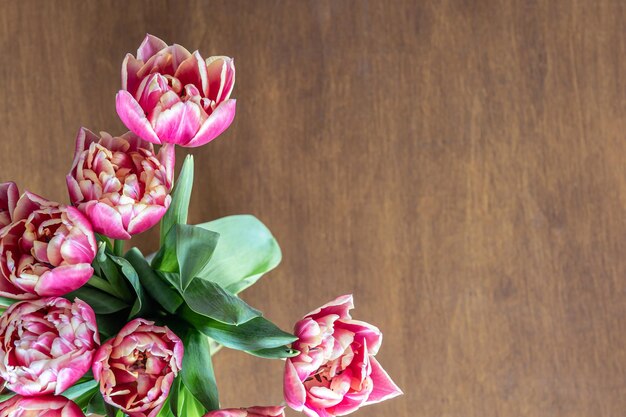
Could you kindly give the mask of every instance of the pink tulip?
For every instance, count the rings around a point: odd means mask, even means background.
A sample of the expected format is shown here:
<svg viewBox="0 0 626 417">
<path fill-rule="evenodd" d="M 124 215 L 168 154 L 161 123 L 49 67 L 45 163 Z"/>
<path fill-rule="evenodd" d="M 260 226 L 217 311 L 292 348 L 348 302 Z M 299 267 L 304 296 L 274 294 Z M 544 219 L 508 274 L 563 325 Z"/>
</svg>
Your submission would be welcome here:
<svg viewBox="0 0 626 417">
<path fill-rule="evenodd" d="M 12 215 L 19 196 L 19 192 L 17 187 L 15 183 L 10 182 L 0 184 L 0 229 L 6 226 L 11 223 L 12 219 Z"/>
<path fill-rule="evenodd" d="M 78 405 L 62 396 L 45 395 L 34 397 L 25 397 L 16 395 L 0 404 L 0 417 L 86 417 Z"/>
<path fill-rule="evenodd" d="M 293 344 L 293 348 L 302 352 L 297 356 L 287 360 L 284 378 L 284 393 L 287 404 L 295 410 L 304 412 L 308 417 L 324 417 L 345 415 L 354 412 L 362 406 L 375 403 L 398 396 L 402 393 L 374 357 L 378 351 L 382 341 L 382 335 L 378 328 L 370 324 L 352 319 L 348 311 L 353 308 L 353 300 L 351 295 L 345 295 L 308 314 L 295 325 L 295 334 L 300 339 Z"/>
<path fill-rule="evenodd" d="M 60 296 L 77 289 L 87 282 L 94 272 L 91 264 L 97 252 L 96 240 L 90 223 L 77 209 L 52 202 L 26 191 L 18 200 L 12 214 L 12 223 L 0 230 L 0 296 L 18 299 L 26 299 L 47 296 Z"/>
<path fill-rule="evenodd" d="M 205 61 L 197 51 L 192 54 L 182 46 L 176 44 L 168 46 L 163 40 L 148 34 L 137 51 L 137 58 L 128 53 L 122 64 L 122 89 L 118 93 L 116 99 L 117 113 L 125 125 L 132 131 L 144 139 L 155 144 L 172 143 L 187 147 L 196 147 L 208 143 L 228 128 L 235 115 L 236 101 L 229 98 L 235 82 L 235 69 L 233 59 L 221 56 L 210 57 Z"/>
<path fill-rule="evenodd" d="M 204 417 L 284 417 L 284 406 L 269 406 L 265 407 L 255 406 L 256 407 L 242 408 L 238 408 L 224 409 L 212 411 L 204 415 Z"/>
<path fill-rule="evenodd" d="M 121 409 L 131 417 L 156 417 L 166 399 L 174 379 L 182 367 L 183 351 L 182 341 L 168 328 L 155 326 L 153 322 L 138 318 L 125 325 L 117 336 L 103 344 L 96 354 L 92 368 L 94 377 L 100 384 L 100 390 L 106 402 Z"/>
<path fill-rule="evenodd" d="M 73 303 L 59 296 L 41 299 L 24 301 L 12 305 L 0 316 L 0 375 L 6 382 L 6 386 L 13 391 L 25 396 L 49 394 L 60 394 L 81 378 L 91 367 L 93 358 L 99 343 L 95 314 L 89 305 L 77 298 Z"/>
<path fill-rule="evenodd" d="M 100 137 L 82 127 L 77 137 L 75 154 L 71 172 L 66 178 L 71 201 L 83 213 L 89 218 L 96 232 L 115 239 L 130 239 L 131 235 L 141 233 L 158 223 L 167 210 L 171 201 L 170 193 L 173 182 L 175 153 L 173 145 L 164 145 L 156 155 L 152 144 L 141 139 L 130 132 L 118 137 L 113 137 L 103 131 Z"/>
</svg>

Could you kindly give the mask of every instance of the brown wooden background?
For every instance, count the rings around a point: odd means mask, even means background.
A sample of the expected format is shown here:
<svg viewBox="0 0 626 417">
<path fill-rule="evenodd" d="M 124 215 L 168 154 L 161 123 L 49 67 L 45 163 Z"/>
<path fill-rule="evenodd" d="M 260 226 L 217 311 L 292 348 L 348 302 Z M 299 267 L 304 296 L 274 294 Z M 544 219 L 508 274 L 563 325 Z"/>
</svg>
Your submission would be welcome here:
<svg viewBox="0 0 626 417">
<path fill-rule="evenodd" d="M 238 113 L 231 130 L 208 146 L 195 150 L 198 178 L 191 215 L 194 223 L 236 213 L 253 213 L 271 228 L 284 250 L 284 264 L 243 296 L 286 329 L 307 311 L 342 293 L 355 292 L 358 318 L 378 324 L 386 335 L 379 360 L 407 393 L 402 398 L 361 410 L 359 416 L 506 416 L 626 416 L 626 121 L 626 3 L 620 0 L 264 1 L 23 1 L 0 2 L 0 179 L 66 202 L 64 175 L 69 169 L 75 134 L 79 126 L 122 133 L 114 108 L 121 61 L 127 51 L 133 52 L 147 31 L 208 55 L 225 53 L 236 58 Z M 281 364 L 230 351 L 218 354 L 217 371 L 224 406 L 268 404 L 281 401 Z M 136 241 L 145 250 L 155 249 L 157 235 L 151 232 Z"/>
</svg>

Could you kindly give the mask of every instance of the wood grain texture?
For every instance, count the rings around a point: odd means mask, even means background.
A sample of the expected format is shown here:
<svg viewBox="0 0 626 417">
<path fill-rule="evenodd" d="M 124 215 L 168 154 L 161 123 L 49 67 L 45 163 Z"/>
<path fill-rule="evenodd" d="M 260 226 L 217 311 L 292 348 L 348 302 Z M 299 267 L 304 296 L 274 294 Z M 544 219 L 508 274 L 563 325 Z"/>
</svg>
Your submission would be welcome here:
<svg viewBox="0 0 626 417">
<path fill-rule="evenodd" d="M 208 146 L 195 150 L 198 181 L 193 198 L 191 220 L 197 222 L 235 213 L 253 213 L 268 225 L 284 248 L 284 263 L 243 297 L 285 328 L 313 308 L 342 293 L 355 292 L 358 318 L 378 324 L 386 336 L 379 359 L 406 393 L 402 398 L 361 410 L 359 416 L 550 417 L 623 416 L 626 409 L 626 103 L 626 5 L 622 0 L 566 1 L 509 0 L 375 1 L 44 1 L 0 2 L 0 136 L 0 177 L 57 200 L 67 201 L 64 183 L 78 126 L 122 133 L 113 105 L 123 54 L 134 51 L 146 31 L 209 55 L 226 54 L 236 58 L 238 114 L 230 130 Z M 219 354 L 216 366 L 223 404 L 228 407 L 280 402 L 282 364 L 226 350 Z M 157 233 L 149 233 L 136 240 L 145 251 L 156 248 Z"/>
</svg>

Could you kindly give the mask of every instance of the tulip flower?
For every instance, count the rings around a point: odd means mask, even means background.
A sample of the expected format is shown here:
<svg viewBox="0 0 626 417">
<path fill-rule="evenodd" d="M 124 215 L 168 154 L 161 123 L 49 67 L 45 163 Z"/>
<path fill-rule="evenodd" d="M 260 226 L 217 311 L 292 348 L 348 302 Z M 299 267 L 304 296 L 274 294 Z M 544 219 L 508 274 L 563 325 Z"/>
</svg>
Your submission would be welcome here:
<svg viewBox="0 0 626 417">
<path fill-rule="evenodd" d="M 256 407 L 242 408 L 238 408 L 224 409 L 212 411 L 204 415 L 204 417 L 284 417 L 284 406 L 272 406 L 266 407 L 254 406 Z"/>
<path fill-rule="evenodd" d="M 173 145 L 164 145 L 156 155 L 152 144 L 141 139 L 130 132 L 116 138 L 104 132 L 99 136 L 83 128 L 78 133 L 72 170 L 66 178 L 71 201 L 78 209 L 88 217 L 96 232 L 115 239 L 130 239 L 131 235 L 141 233 L 158 223 L 167 210 L 171 201 L 170 193 L 173 183 L 175 153 Z"/>
<path fill-rule="evenodd" d="M 81 378 L 91 367 L 93 358 L 99 343 L 99 338 L 94 311 L 89 305 L 78 299 L 72 302 L 60 297 L 51 297 L 42 299 L 22 301 L 10 306 L 0 317 L 0 377 L 5 380 L 6 386 L 13 391 L 24 396 L 31 396 L 49 394 L 59 395 Z"/>
<path fill-rule="evenodd" d="M 19 196 L 19 192 L 17 187 L 14 182 L 9 182 L 0 184 L 0 229 L 6 226 L 11 223 L 12 219 L 12 215 Z"/>
<path fill-rule="evenodd" d="M 299 339 L 293 344 L 293 348 L 301 351 L 297 357 L 287 359 L 284 378 L 284 393 L 287 404 L 293 409 L 303 412 L 310 417 L 324 417 L 345 415 L 357 410 L 362 406 L 375 403 L 403 394 L 374 357 L 378 351 L 382 341 L 382 335 L 379 329 L 370 324 L 352 319 L 348 311 L 353 308 L 353 300 L 351 294 L 339 298 L 306 315 L 295 327 L 295 334 Z"/>
<path fill-rule="evenodd" d="M 138 318 L 125 325 L 116 336 L 102 345 L 96 354 L 92 368 L 94 377 L 100 383 L 100 391 L 107 403 L 121 409 L 131 417 L 152 417 L 156 416 L 167 398 L 171 385 L 182 366 L 183 352 L 183 343 L 173 332 L 166 327 L 155 326 L 153 322 Z"/>
<path fill-rule="evenodd" d="M 78 405 L 62 396 L 45 395 L 34 397 L 25 397 L 17 395 L 5 401 L 0 403 L 0 417 L 86 417 Z"/>
<path fill-rule="evenodd" d="M 156 144 L 172 143 L 187 147 L 196 147 L 208 143 L 229 127 L 235 115 L 236 101 L 229 98 L 235 83 L 235 69 L 233 59 L 222 56 L 215 56 L 204 60 L 198 51 L 191 53 L 183 47 L 175 44 L 170 46 L 155 36 L 147 35 L 137 52 L 137 58 L 128 53 L 122 64 L 122 89 L 118 93 L 116 99 L 116 109 L 121 120 L 128 128 L 143 139 Z"/>
<path fill-rule="evenodd" d="M 16 299 L 25 299 L 49 296 L 60 296 L 77 289 L 87 282 L 94 272 L 91 264 L 97 252 L 96 240 L 90 223 L 77 209 L 52 202 L 26 191 L 18 200 L 12 214 L 12 223 L 0 230 L 0 296 Z"/>
</svg>

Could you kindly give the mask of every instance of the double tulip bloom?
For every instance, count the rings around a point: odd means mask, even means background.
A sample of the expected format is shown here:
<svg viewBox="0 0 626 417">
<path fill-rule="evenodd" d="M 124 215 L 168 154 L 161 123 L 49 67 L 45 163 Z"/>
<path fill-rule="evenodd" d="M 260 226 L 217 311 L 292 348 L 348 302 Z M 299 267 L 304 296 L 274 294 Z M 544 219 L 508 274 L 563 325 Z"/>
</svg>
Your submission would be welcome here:
<svg viewBox="0 0 626 417">
<path fill-rule="evenodd" d="M 91 264 L 96 254 L 97 248 L 94 234 L 90 223 L 77 209 L 49 201 L 27 191 L 16 202 L 17 188 L 14 184 L 2 184 L 0 199 L 1 207 L 0 218 L 7 223 L 0 231 L 0 296 L 16 299 L 29 299 L 39 297 L 64 295 L 80 287 L 89 280 L 93 272 Z"/>
<path fill-rule="evenodd" d="M 114 137 L 104 132 L 99 136 L 83 128 L 77 136 L 75 153 L 71 171 L 67 178 L 67 183 L 71 201 L 90 221 L 96 232 L 115 239 L 127 239 L 152 227 L 163 217 L 171 201 L 170 193 L 173 183 L 175 154 L 173 145 L 164 145 L 156 154 L 152 144 L 129 132 L 119 137 Z"/>
<path fill-rule="evenodd" d="M 94 312 L 89 305 L 77 299 L 73 303 L 63 298 L 50 297 L 42 299 L 24 301 L 11 305 L 0 318 L 0 375 L 8 388 L 17 393 L 26 396 L 53 394 L 60 394 L 81 378 L 89 369 L 99 343 L 99 339 Z"/>
<path fill-rule="evenodd" d="M 166 400 L 175 377 L 181 369 L 184 349 L 182 341 L 170 330 L 166 327 L 155 326 L 153 322 L 142 319 L 135 319 L 123 327 L 117 336 L 103 344 L 97 352 L 92 368 L 95 379 L 100 382 L 100 390 L 106 402 L 122 410 L 131 417 L 152 417 L 156 416 Z"/>
<path fill-rule="evenodd" d="M 217 56 L 204 60 L 198 52 L 191 53 L 183 47 L 175 44 L 170 46 L 160 39 L 148 34 L 137 51 L 137 58 L 128 53 L 122 64 L 122 90 L 117 94 L 116 107 L 119 117 L 128 128 L 143 139 L 156 144 L 171 143 L 187 147 L 196 147 L 208 143 L 229 127 L 235 115 L 236 101 L 230 97 L 235 81 L 235 69 L 233 60 L 227 57 Z"/>
<path fill-rule="evenodd" d="M 308 417 L 324 417 L 345 415 L 354 412 L 362 406 L 380 402 L 402 394 L 402 392 L 383 369 L 374 356 L 378 351 L 382 341 L 382 334 L 376 326 L 352 319 L 348 311 L 353 308 L 353 297 L 349 295 L 338 298 L 310 313 L 295 325 L 295 335 L 299 338 L 292 347 L 300 351 L 299 355 L 287 360 L 284 378 L 284 393 L 287 404 L 295 410 L 304 412 Z"/>
</svg>

